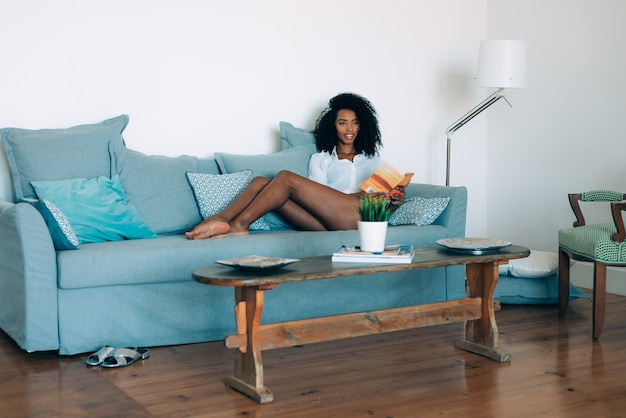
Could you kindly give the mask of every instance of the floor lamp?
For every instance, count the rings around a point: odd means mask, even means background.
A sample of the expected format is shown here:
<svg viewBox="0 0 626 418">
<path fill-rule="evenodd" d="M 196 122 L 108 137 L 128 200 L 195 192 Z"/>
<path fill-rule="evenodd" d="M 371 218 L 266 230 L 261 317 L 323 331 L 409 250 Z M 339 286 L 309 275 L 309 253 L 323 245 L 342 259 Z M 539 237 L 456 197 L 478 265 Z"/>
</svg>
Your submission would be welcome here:
<svg viewBox="0 0 626 418">
<path fill-rule="evenodd" d="M 502 98 L 509 103 L 504 94 L 504 88 L 525 88 L 527 84 L 527 47 L 526 42 L 513 40 L 488 40 L 480 43 L 477 75 L 476 79 L 478 87 L 496 87 L 496 91 L 452 124 L 446 129 L 447 143 L 446 186 L 450 186 L 450 169 L 451 137 L 457 130 L 490 106 Z"/>
</svg>

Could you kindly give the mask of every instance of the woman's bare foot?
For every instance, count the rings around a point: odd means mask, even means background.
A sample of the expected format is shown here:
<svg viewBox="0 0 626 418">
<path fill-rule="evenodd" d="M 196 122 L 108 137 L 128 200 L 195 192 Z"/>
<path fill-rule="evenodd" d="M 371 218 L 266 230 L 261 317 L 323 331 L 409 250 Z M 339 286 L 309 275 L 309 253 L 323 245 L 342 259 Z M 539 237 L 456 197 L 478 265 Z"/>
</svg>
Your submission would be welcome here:
<svg viewBox="0 0 626 418">
<path fill-rule="evenodd" d="M 195 240 L 204 239 L 217 236 L 222 236 L 228 233 L 230 229 L 229 223 L 224 221 L 213 219 L 208 219 L 195 227 L 190 231 L 185 233 L 185 234 L 188 239 Z"/>
<path fill-rule="evenodd" d="M 222 237 L 228 236 L 245 235 L 249 235 L 249 231 L 246 229 L 247 230 L 238 231 L 240 230 L 235 230 L 232 228 L 225 234 L 219 236 Z"/>
<path fill-rule="evenodd" d="M 249 235 L 249 231 L 247 227 L 243 227 L 239 226 L 235 223 L 229 225 L 230 229 L 225 233 L 219 236 L 222 237 L 226 236 L 245 235 Z"/>
</svg>

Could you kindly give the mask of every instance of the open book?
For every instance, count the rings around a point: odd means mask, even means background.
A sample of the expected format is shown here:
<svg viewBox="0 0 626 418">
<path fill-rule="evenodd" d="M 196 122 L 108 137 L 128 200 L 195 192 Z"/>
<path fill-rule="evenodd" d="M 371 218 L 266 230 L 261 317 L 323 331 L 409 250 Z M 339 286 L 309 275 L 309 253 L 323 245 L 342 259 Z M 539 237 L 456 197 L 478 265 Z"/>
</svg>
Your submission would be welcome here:
<svg viewBox="0 0 626 418">
<path fill-rule="evenodd" d="M 389 193 L 398 186 L 406 187 L 409 183 L 414 173 L 411 172 L 403 174 L 401 173 L 389 163 L 385 162 L 382 166 L 371 175 L 360 187 L 364 191 L 370 193 L 380 192 Z"/>
</svg>

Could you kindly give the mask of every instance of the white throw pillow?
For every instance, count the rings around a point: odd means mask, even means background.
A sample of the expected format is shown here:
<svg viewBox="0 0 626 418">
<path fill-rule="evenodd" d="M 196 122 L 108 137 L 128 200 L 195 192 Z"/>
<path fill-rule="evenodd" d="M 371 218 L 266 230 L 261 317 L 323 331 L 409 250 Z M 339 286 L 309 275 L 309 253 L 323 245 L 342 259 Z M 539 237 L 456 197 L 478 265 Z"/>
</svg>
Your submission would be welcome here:
<svg viewBox="0 0 626 418">
<path fill-rule="evenodd" d="M 531 250 L 530 255 L 526 258 L 510 260 L 508 264 L 499 266 L 499 275 L 526 278 L 544 278 L 552 275 L 556 273 L 558 269 L 558 256 L 555 252 L 550 252 Z"/>
</svg>

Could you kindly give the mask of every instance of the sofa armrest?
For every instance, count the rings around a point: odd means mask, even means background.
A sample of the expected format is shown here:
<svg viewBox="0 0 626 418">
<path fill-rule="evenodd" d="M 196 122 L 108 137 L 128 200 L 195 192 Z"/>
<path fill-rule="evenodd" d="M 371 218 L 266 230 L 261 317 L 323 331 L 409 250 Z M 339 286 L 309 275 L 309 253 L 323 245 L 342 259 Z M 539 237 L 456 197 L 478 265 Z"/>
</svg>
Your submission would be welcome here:
<svg viewBox="0 0 626 418">
<path fill-rule="evenodd" d="M 0 327 L 17 342 L 19 346 L 28 351 L 54 350 L 59 348 L 57 305 L 57 277 L 56 254 L 48 229 L 41 215 L 32 205 L 25 203 L 15 203 L 0 200 L 0 272 Z"/>
<path fill-rule="evenodd" d="M 445 234 L 448 238 L 465 236 L 467 203 L 467 189 L 464 187 L 453 187 L 437 185 L 411 183 L 406 189 L 406 198 L 417 197 L 427 198 L 448 197 L 450 198 L 448 205 L 442 214 L 437 218 L 433 224 L 445 228 Z M 465 266 L 450 266 L 445 268 L 446 272 L 446 300 L 460 299 L 464 297 Z"/>
<path fill-rule="evenodd" d="M 445 197 L 449 197 L 450 200 L 444 212 L 435 220 L 434 225 L 440 225 L 446 227 L 450 237 L 461 237 L 465 236 L 467 204 L 467 190 L 464 186 L 455 187 L 427 184 L 410 183 L 406 190 L 406 198 L 417 197 L 428 198 Z"/>
</svg>

